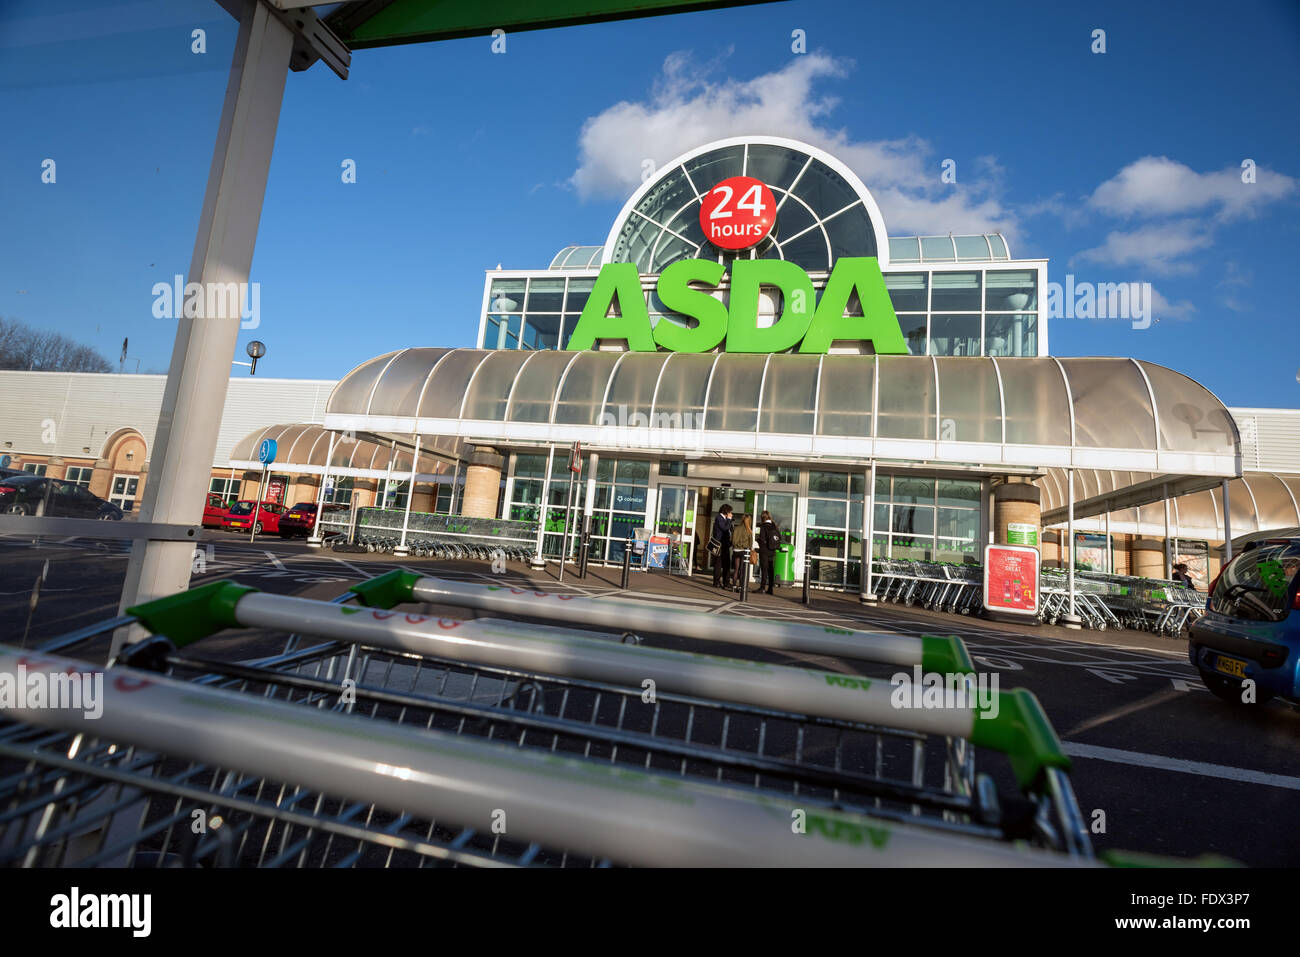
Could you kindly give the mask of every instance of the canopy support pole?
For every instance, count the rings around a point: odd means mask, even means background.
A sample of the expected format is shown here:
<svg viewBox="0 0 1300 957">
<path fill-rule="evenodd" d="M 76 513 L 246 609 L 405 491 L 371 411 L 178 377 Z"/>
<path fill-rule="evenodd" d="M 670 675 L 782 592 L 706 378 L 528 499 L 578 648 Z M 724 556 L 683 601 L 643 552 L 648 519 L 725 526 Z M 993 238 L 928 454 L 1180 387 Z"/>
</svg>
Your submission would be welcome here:
<svg viewBox="0 0 1300 957">
<path fill-rule="evenodd" d="M 1172 562 L 1170 518 L 1170 504 L 1168 494 L 1168 483 L 1163 484 L 1164 533 L 1164 579 L 1169 580 L 1172 574 Z"/>
<path fill-rule="evenodd" d="M 203 291 L 213 284 L 248 283 L 284 90 L 294 46 L 294 33 L 263 3 L 248 3 L 242 12 L 188 276 Z M 230 367 L 242 321 L 243 297 L 227 297 L 220 314 L 187 317 L 181 303 L 175 303 L 176 334 L 160 412 L 151 470 L 139 516 L 142 524 L 199 524 L 231 375 Z M 118 613 L 137 604 L 185 590 L 191 581 L 193 541 L 136 541 L 128 563 Z M 111 651 L 115 655 L 125 643 L 149 636 L 144 627 L 134 626 L 116 631 Z"/>
<path fill-rule="evenodd" d="M 410 554 L 406 544 L 406 539 L 408 532 L 410 515 L 413 501 L 415 481 L 418 470 L 418 457 L 420 453 L 422 435 L 417 433 L 411 467 L 407 498 L 402 529 L 399 544 L 393 553 L 398 556 L 405 556 Z"/>
<path fill-rule="evenodd" d="M 1068 479 L 1067 484 L 1068 488 L 1067 533 L 1068 562 L 1067 569 L 1067 595 L 1068 599 L 1067 612 L 1060 620 L 1066 628 L 1081 629 L 1083 620 L 1076 614 L 1075 567 L 1074 511 L 1075 497 L 1074 469 L 1070 467 L 1067 471 Z"/>
<path fill-rule="evenodd" d="M 320 548 L 323 541 L 321 526 L 323 515 L 325 490 L 328 482 L 329 468 L 332 460 L 335 444 L 336 433 L 330 432 L 329 448 L 324 469 L 321 476 L 318 494 L 316 513 L 312 532 L 307 541 L 307 545 L 311 548 Z"/>
<path fill-rule="evenodd" d="M 553 443 L 549 448 L 547 459 L 546 470 L 543 483 L 541 500 L 539 504 L 539 515 L 535 554 L 531 563 L 534 568 L 545 567 L 545 559 L 543 553 L 543 545 L 549 500 L 549 489 L 555 449 Z"/>
<path fill-rule="evenodd" d="M 1109 510 L 1105 513 L 1106 560 L 1106 570 L 1107 574 L 1114 574 L 1113 548 L 1111 534 L 1111 514 Z"/>
<path fill-rule="evenodd" d="M 861 585 L 859 598 L 861 603 L 871 605 L 877 604 L 874 592 L 872 571 L 874 530 L 874 494 L 876 471 L 876 463 L 874 459 L 864 474 L 866 485 L 864 492 L 862 555 L 862 572 L 860 578 Z"/>
<path fill-rule="evenodd" d="M 1221 486 L 1222 496 L 1222 503 L 1224 538 L 1224 555 L 1221 569 L 1233 558 L 1232 539 L 1229 511 L 1229 480 L 1224 478 Z"/>
</svg>

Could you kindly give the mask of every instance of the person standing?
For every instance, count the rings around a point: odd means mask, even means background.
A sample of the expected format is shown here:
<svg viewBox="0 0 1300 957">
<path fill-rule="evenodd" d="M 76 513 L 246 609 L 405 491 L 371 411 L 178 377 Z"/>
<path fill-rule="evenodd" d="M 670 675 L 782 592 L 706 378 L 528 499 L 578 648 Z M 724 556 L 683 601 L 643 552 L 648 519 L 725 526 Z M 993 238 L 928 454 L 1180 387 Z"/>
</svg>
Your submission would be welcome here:
<svg viewBox="0 0 1300 957">
<path fill-rule="evenodd" d="M 1188 565 L 1184 563 L 1178 563 L 1173 566 L 1173 571 L 1172 580 L 1179 583 L 1186 588 L 1195 590 L 1195 583 L 1189 572 Z"/>
<path fill-rule="evenodd" d="M 774 576 L 774 558 L 777 550 L 781 543 L 781 532 L 768 511 L 764 510 L 760 517 L 760 525 L 755 538 L 755 545 L 758 549 L 761 579 L 760 590 L 769 595 L 773 594 Z"/>
<path fill-rule="evenodd" d="M 752 523 L 752 515 L 746 513 L 742 518 L 741 524 L 733 530 L 733 578 L 735 590 L 740 590 L 743 578 L 749 574 L 750 555 L 754 545 Z"/>
<path fill-rule="evenodd" d="M 712 536 L 708 546 L 713 565 L 713 583 L 715 587 L 730 588 L 731 555 L 732 543 L 732 506 L 723 504 L 714 521 Z"/>
</svg>

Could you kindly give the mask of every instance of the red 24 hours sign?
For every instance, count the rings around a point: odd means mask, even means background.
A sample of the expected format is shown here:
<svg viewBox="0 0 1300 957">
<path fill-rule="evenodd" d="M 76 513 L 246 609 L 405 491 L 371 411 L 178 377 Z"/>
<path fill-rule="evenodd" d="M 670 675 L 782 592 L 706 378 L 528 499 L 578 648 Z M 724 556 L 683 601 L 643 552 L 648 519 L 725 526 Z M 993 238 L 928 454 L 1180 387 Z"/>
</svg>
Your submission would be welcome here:
<svg viewBox="0 0 1300 957">
<path fill-rule="evenodd" d="M 747 249 L 762 241 L 770 233 L 775 221 L 776 203 L 771 190 L 759 180 L 751 177 L 737 176 L 724 180 L 711 189 L 703 198 L 700 213 L 700 224 L 708 240 L 717 247 L 730 250 Z"/>
</svg>

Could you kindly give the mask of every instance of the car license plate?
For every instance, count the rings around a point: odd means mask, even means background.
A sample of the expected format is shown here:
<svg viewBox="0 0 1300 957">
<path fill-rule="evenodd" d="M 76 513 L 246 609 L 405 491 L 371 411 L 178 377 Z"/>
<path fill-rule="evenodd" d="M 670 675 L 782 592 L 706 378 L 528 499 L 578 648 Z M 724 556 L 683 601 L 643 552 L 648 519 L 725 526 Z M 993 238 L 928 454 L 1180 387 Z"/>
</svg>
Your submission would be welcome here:
<svg viewBox="0 0 1300 957">
<path fill-rule="evenodd" d="M 1228 657 L 1219 654 L 1216 659 L 1215 668 L 1221 673 L 1244 679 L 1246 677 L 1245 673 L 1246 661 Z"/>
<path fill-rule="evenodd" d="M 240 528 L 245 527 L 246 523 L 242 522 L 231 522 L 232 527 Z"/>
</svg>

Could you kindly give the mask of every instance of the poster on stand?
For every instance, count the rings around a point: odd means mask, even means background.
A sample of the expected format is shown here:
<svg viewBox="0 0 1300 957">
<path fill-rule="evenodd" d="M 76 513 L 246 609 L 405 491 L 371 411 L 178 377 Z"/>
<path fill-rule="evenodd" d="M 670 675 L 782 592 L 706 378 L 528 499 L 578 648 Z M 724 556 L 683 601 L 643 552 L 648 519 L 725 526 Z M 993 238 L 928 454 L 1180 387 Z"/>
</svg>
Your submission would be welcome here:
<svg viewBox="0 0 1300 957">
<path fill-rule="evenodd" d="M 1040 557 L 1038 549 L 1026 546 L 988 544 L 984 549 L 984 608 L 989 611 L 1037 618 L 1039 603 L 1039 571 Z"/>
</svg>

